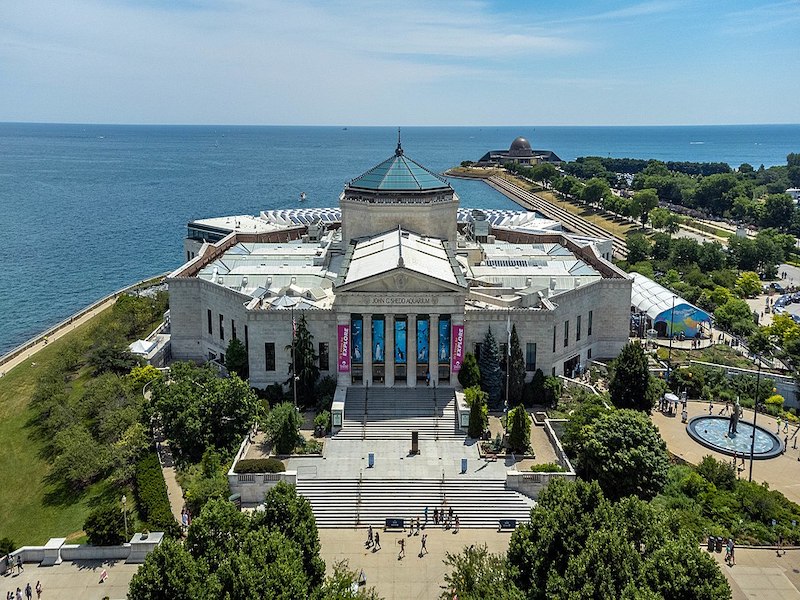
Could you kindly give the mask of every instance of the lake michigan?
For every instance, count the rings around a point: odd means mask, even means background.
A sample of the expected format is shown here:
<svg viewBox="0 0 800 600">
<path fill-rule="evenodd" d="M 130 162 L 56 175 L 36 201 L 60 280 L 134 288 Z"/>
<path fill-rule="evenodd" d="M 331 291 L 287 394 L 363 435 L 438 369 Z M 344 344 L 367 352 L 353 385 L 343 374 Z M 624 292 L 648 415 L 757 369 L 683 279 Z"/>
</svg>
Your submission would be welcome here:
<svg viewBox="0 0 800 600">
<path fill-rule="evenodd" d="M 190 219 L 237 214 L 257 214 L 262 210 L 298 206 L 299 193 L 306 192 L 305 206 L 336 206 L 344 183 L 391 155 L 397 142 L 395 127 L 278 127 L 73 125 L 0 123 L 0 224 L 6 240 L 6 257 L 0 280 L 0 355 L 110 292 L 141 279 L 176 268 L 182 262 L 182 240 Z M 403 127 L 402 144 L 407 155 L 434 171 L 442 171 L 465 160 L 476 160 L 489 149 L 505 149 L 518 134 L 528 138 L 534 148 L 551 150 L 566 160 L 590 155 L 685 161 L 749 163 L 755 167 L 784 164 L 787 153 L 800 151 L 800 125 L 626 127 Z M 481 182 L 451 180 L 464 207 L 519 208 Z"/>
</svg>

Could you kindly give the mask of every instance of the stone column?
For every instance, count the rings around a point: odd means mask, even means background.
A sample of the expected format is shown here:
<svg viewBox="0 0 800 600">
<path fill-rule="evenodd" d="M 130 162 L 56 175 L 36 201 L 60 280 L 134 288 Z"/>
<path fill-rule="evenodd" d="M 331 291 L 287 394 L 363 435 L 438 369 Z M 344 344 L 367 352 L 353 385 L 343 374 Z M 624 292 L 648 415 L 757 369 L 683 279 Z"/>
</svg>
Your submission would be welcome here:
<svg viewBox="0 0 800 600">
<path fill-rule="evenodd" d="M 431 378 L 431 386 L 438 383 L 438 326 L 439 316 L 436 314 L 430 314 L 429 319 L 429 370 Z"/>
<path fill-rule="evenodd" d="M 416 387 L 416 345 L 417 343 L 416 314 L 407 314 L 407 350 L 406 354 L 407 364 L 407 387 Z"/>
<path fill-rule="evenodd" d="M 364 384 L 372 384 L 372 314 L 363 314 L 363 333 L 362 337 L 363 353 L 363 378 Z"/>
<path fill-rule="evenodd" d="M 393 314 L 386 314 L 384 318 L 385 320 L 385 337 L 384 358 L 385 384 L 388 388 L 394 386 L 395 372 L 394 374 L 395 362 L 395 330 L 394 332 L 395 323 Z"/>
</svg>

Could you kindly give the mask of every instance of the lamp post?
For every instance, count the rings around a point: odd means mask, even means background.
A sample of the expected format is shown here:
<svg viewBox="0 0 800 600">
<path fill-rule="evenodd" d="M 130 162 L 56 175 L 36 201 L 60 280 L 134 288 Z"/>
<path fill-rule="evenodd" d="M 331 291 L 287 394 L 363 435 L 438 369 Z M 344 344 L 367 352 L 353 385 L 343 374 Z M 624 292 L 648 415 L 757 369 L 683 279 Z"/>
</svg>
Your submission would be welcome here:
<svg viewBox="0 0 800 600">
<path fill-rule="evenodd" d="M 752 481 L 753 464 L 756 429 L 757 414 L 758 412 L 759 396 L 761 365 L 761 356 L 757 354 L 756 357 L 758 370 L 757 371 L 757 381 L 754 405 L 753 434 L 752 432 L 750 455 L 750 461 L 748 481 Z"/>
<path fill-rule="evenodd" d="M 127 500 L 126 495 L 123 494 L 121 499 L 123 516 L 124 516 L 125 532 L 125 539 L 128 540 L 127 512 L 126 508 Z"/>
<path fill-rule="evenodd" d="M 671 373 L 671 356 L 673 340 L 674 319 L 674 315 L 675 301 L 676 296 L 673 293 L 672 302 L 672 308 L 670 317 L 669 340 L 668 363 L 666 382 L 668 386 L 669 384 Z"/>
</svg>

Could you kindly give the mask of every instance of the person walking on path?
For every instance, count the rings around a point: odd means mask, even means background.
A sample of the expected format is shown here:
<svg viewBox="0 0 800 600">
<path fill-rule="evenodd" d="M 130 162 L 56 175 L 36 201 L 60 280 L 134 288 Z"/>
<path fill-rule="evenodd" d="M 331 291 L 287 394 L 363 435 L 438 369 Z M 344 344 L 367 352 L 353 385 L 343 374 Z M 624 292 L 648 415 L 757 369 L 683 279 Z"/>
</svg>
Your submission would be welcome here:
<svg viewBox="0 0 800 600">
<path fill-rule="evenodd" d="M 454 533 L 458 533 L 460 528 L 460 520 L 458 516 L 459 515 L 455 515 L 455 526 Z"/>
<path fill-rule="evenodd" d="M 25 595 L 27 600 L 32 600 L 33 592 L 32 588 L 30 584 L 31 583 L 27 583 L 25 590 Z"/>
<path fill-rule="evenodd" d="M 376 531 L 374 537 L 374 541 L 373 552 L 381 549 L 379 532 Z"/>
<path fill-rule="evenodd" d="M 424 524 L 427 525 L 428 521 L 428 506 L 425 506 L 424 511 Z"/>
<path fill-rule="evenodd" d="M 730 567 L 731 566 L 735 565 L 735 554 L 734 556 L 735 549 L 735 545 L 732 537 L 728 539 L 726 557 L 726 561 Z"/>
<path fill-rule="evenodd" d="M 433 513 L 433 519 L 434 525 L 438 525 L 439 523 L 439 515 L 438 508 L 434 508 Z"/>
<path fill-rule="evenodd" d="M 35 590 L 37 595 L 37 599 L 41 598 L 42 590 L 42 586 L 39 580 L 37 583 L 35 587 Z"/>
<path fill-rule="evenodd" d="M 398 560 L 401 560 L 405 555 L 405 539 L 401 537 L 398 541 L 398 542 L 400 546 L 400 550 L 398 556 Z"/>
<path fill-rule="evenodd" d="M 23 563 L 21 557 L 22 556 L 17 556 L 17 562 L 18 574 L 21 574 L 24 570 Z"/>
<path fill-rule="evenodd" d="M 21 588 L 17 587 L 16 592 L 16 600 L 23 600 L 23 598 Z"/>
<path fill-rule="evenodd" d="M 104 569 L 101 571 L 99 583 L 104 583 L 108 577 L 108 574 L 106 569 Z"/>
<path fill-rule="evenodd" d="M 368 529 L 368 533 L 367 538 L 366 547 L 369 548 L 372 546 L 373 542 L 373 530 L 371 524 Z"/>
<path fill-rule="evenodd" d="M 428 551 L 426 545 L 427 538 L 427 534 L 423 534 L 423 535 L 421 539 L 421 547 L 419 555 L 420 558 L 429 552 Z"/>
</svg>

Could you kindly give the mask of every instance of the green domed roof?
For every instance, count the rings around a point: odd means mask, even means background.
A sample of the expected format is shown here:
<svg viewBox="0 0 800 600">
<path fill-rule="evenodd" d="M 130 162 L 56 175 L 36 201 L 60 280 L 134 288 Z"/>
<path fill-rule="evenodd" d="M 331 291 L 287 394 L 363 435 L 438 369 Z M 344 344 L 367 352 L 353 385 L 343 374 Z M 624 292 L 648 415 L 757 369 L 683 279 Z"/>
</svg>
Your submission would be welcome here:
<svg viewBox="0 0 800 600">
<path fill-rule="evenodd" d="M 405 156 L 399 141 L 394 155 L 348 183 L 347 188 L 363 189 L 374 191 L 413 191 L 417 192 L 441 189 L 452 189 L 447 181 L 439 175 L 429 170 L 415 161 Z"/>
</svg>

